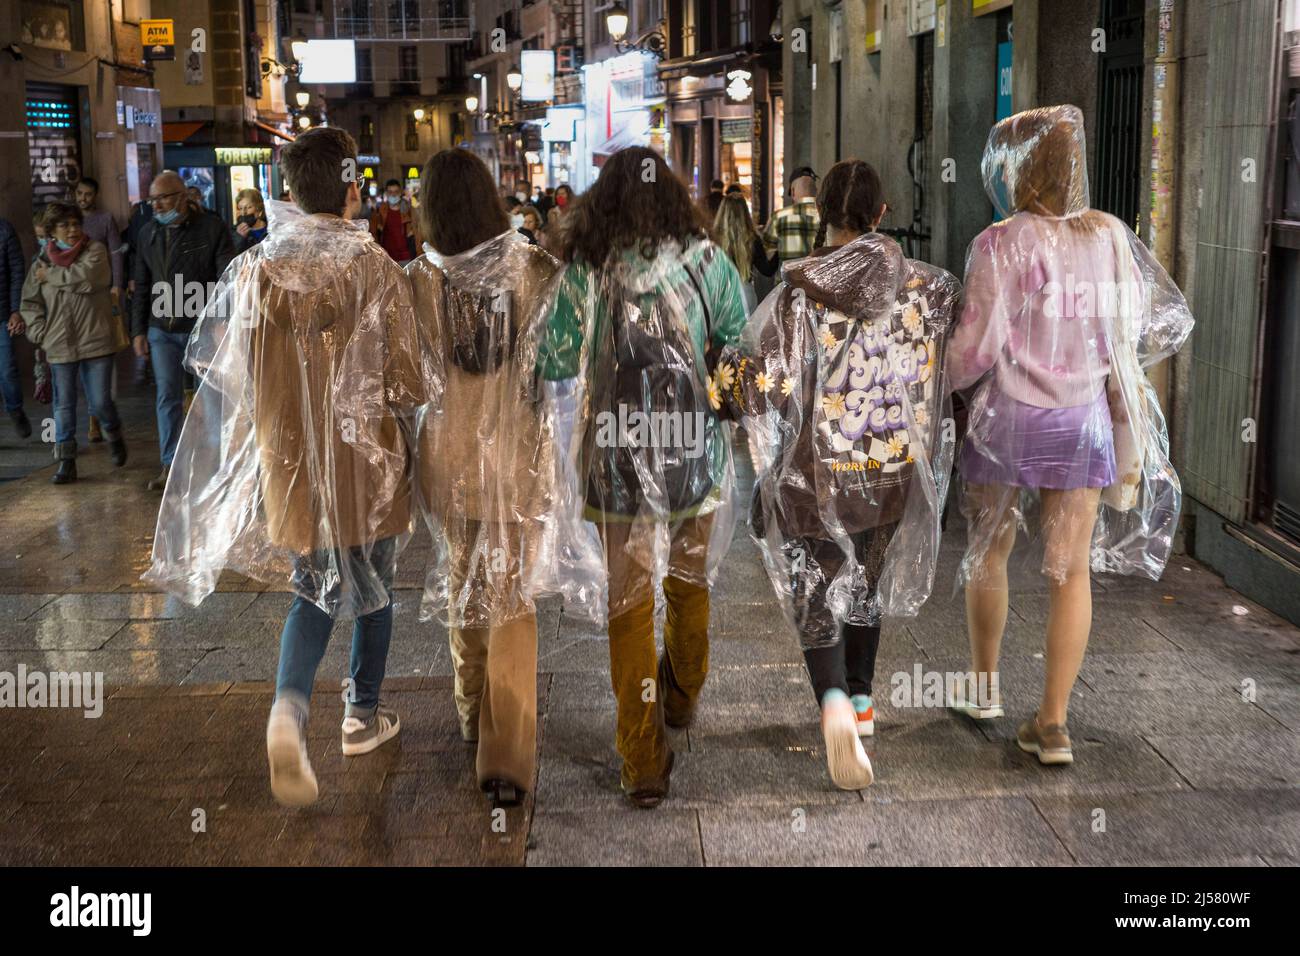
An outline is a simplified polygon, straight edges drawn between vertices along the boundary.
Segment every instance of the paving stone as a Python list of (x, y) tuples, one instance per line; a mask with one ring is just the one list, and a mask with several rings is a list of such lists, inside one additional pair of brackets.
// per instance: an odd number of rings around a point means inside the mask
[[(1033, 801), (1074, 858), (1082, 865), (1172, 864), (1256, 855), (1261, 852), (1293, 856), (1300, 855), (1300, 794), (1293, 790), (1237, 790), (1230, 791), (1118, 794), (1099, 799), (1074, 795), (1036, 796)], [(1096, 809), (1104, 810), (1105, 832), (1095, 832)]]
[(869, 799), (861, 805), (701, 810), (699, 821), (708, 865), (785, 866), (950, 866), (1053, 865), (1070, 864), (1070, 856), (1029, 800), (1020, 797), (988, 800), (948, 800), (896, 801)]
[(105, 684), (138, 684), (165, 685), (179, 683), (193, 668), (204, 652), (190, 649), (159, 651), (108, 651), (0, 650), (0, 671), (15, 672), (19, 664), (25, 665), (28, 671), (102, 673)]
[(650, 812), (626, 805), (615, 809), (599, 811), (537, 813), (532, 820), (527, 865), (532, 866), (585, 866), (598, 859), (604, 865), (633, 866), (698, 866), (703, 864), (697, 815), (694, 811), (669, 809), (667, 804)]
[(55, 619), (0, 623), (0, 650), (89, 651), (96, 650), (109, 644), (114, 635), (127, 625), (126, 620), (105, 620), (83, 621)]
[(37, 612), (42, 608), (59, 597), (59, 594), (23, 593), (17, 594), (0, 594), (0, 620), (7, 624), (24, 620)]
[(1230, 735), (1154, 736), (1148, 738), (1152, 746), (1167, 760), (1198, 790), (1300, 788), (1300, 738), (1294, 732), (1284, 730), (1277, 732)]
[(249, 593), (218, 593), (210, 595), (197, 607), (192, 607), (174, 596), (158, 593), (112, 593), (108, 594), (65, 594), (44, 607), (35, 615), (36, 619), (56, 618), (66, 620), (165, 619), (196, 617), (207, 617), (227, 621), (234, 620), (257, 596)]

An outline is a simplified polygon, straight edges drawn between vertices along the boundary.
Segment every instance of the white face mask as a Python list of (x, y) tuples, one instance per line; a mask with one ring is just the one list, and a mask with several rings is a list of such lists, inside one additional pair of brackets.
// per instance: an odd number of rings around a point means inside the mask
[(528, 199), (528, 194), (523, 191), (517, 191), (514, 196), (521, 202), (526, 202)]
[(385, 197), (387, 203), (391, 206), (395, 207), (399, 204), (401, 200), (401, 196), (395, 196), (390, 194)]
[(524, 223), (524, 216), (517, 214), (512, 214), (510, 218), (512, 228), (518, 229), (522, 227)]

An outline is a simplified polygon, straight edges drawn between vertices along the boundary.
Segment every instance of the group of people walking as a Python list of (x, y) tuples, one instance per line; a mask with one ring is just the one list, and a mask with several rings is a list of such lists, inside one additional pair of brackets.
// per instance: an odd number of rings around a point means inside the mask
[[(341, 747), (352, 756), (373, 750), (400, 733), (400, 716), (379, 697), (392, 628), (392, 591), (397, 559), (419, 521), (433, 535), (420, 616), (447, 624), (461, 734), (476, 746), (477, 781), (499, 806), (516, 803), (533, 783), (536, 757), (537, 599), (559, 594), (566, 611), (607, 627), (622, 788), (635, 806), (654, 807), (667, 797), (675, 759), (666, 729), (691, 725), (709, 672), (710, 589), (731, 545), (738, 516), (747, 514), (778, 600), (804, 651), (835, 785), (858, 790), (874, 780), (860, 737), (874, 733), (873, 679), (883, 617), (916, 615), (932, 590), (957, 439), (949, 408), (953, 389), (967, 389), (968, 422), (958, 467), (969, 540), (959, 577), (966, 586), (975, 693), (955, 687), (946, 704), (973, 720), (1002, 716), (996, 662), (1007, 613), (1007, 560), (1019, 528), (1040, 524), (1050, 597), (1043, 699), (1016, 739), (1044, 763), (1069, 763), (1068, 702), (1090, 631), (1090, 569), (1160, 575), (1180, 504), (1157, 400), (1141, 369), (1178, 348), (1192, 326), (1185, 301), (1156, 261), (1121, 222), (1088, 207), (1081, 113), (1066, 106), (1018, 114), (994, 127), (983, 164), (984, 180), (1001, 218), (974, 241), (964, 281), (904, 253), (876, 230), (887, 208), (880, 177), (863, 161), (840, 161), (821, 180), (801, 169), (792, 211), (771, 223), (782, 280), (755, 308), (743, 274), (771, 261), (760, 235), (724, 195), (711, 232), (698, 204), (656, 151), (635, 147), (612, 155), (587, 193), (568, 199), (553, 254), (520, 233), (484, 164), (466, 149), (443, 150), (426, 163), (414, 219), (426, 251), (401, 269), (353, 218), (362, 197), (340, 173), (357, 150), (345, 131), (315, 128), (282, 149), (281, 166), (295, 204), (269, 203), (267, 238), (232, 262), (183, 350), (200, 386), (170, 465), (147, 580), (198, 603), (228, 569), (293, 591), (266, 737), (272, 794), (285, 805), (307, 805), (319, 795), (305, 742), (312, 687), (336, 618), (355, 618)], [(733, 454), (746, 446), (757, 474), (753, 500), (739, 502)], [(656, 606), (663, 607), (663, 654), (655, 644)], [(812, 254), (800, 255), (794, 236), (811, 233)]]

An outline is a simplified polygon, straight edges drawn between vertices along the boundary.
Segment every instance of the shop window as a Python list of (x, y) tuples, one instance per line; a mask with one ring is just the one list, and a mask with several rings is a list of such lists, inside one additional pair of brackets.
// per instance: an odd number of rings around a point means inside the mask
[(363, 154), (371, 154), (375, 153), (374, 144), (374, 121), (370, 115), (361, 115), (359, 124), (358, 151)]
[(405, 149), (408, 152), (418, 152), (420, 148), (419, 141), (418, 124), (413, 115), (408, 112), (406, 116)]

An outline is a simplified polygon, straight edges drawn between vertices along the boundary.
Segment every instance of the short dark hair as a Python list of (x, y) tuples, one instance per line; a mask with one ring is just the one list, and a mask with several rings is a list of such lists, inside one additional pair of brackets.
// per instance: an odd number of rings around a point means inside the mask
[(386, 190), (392, 186), (397, 186), (399, 189), (402, 188), (402, 183), (398, 179), (394, 178), (389, 178), (385, 183), (384, 189)]
[(724, 187), (724, 181), (720, 179), (713, 179), (711, 185), (711, 189), (721, 191)]
[(294, 141), (282, 147), (280, 154), (280, 167), (295, 202), (304, 212), (340, 214), (344, 211), (351, 182), (344, 175), (345, 165), (350, 159), (355, 169), (357, 157), (357, 146), (353, 138), (344, 130), (334, 127), (317, 127), (300, 134)]
[(83, 222), (83, 215), (80, 207), (73, 203), (55, 201), (45, 207), (42, 224), (47, 233), (52, 233), (55, 228), (64, 223), (74, 221), (78, 223)]
[(98, 180), (90, 176), (82, 176), (76, 185), (87, 185), (94, 189), (97, 194), (100, 190), (100, 186)]
[(466, 149), (453, 147), (442, 150), (429, 159), (422, 171), (417, 219), (422, 235), (443, 256), (457, 255), (509, 230), (510, 224), (490, 171), (478, 156)]

